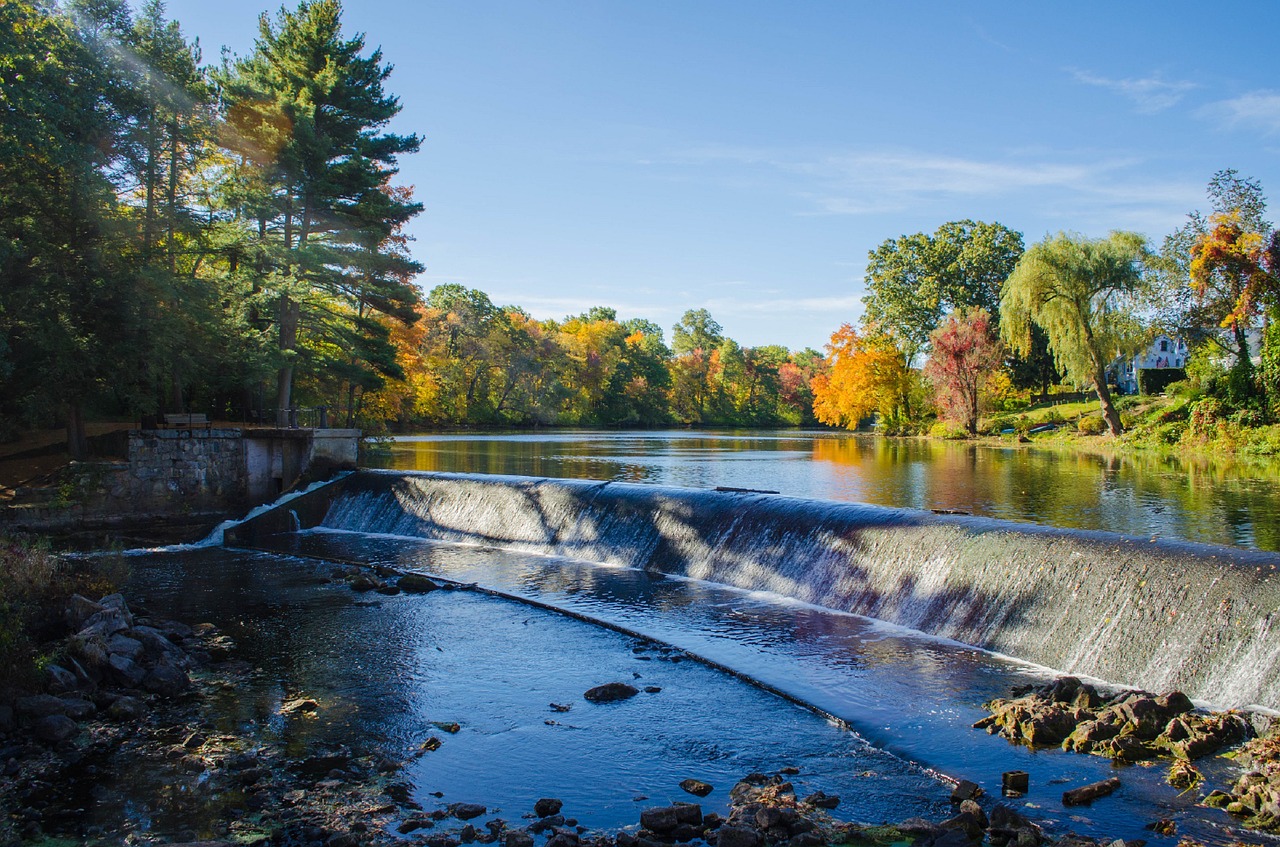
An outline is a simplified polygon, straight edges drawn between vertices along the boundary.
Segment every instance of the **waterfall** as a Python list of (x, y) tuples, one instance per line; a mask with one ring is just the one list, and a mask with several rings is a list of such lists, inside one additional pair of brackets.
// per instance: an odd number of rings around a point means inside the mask
[(1258, 705), (1280, 709), (1280, 612), (1280, 556), (1230, 548), (1148, 541), (1108, 533), (1068, 531), (987, 519), (750, 493), (687, 490), (636, 484), (473, 475), (361, 471), (327, 493), (331, 501), (322, 526), (336, 529), (480, 544), (663, 572), (747, 589), (769, 591), (826, 607), (864, 615), (1078, 674), (1159, 691), (1178, 689), (1219, 706)]

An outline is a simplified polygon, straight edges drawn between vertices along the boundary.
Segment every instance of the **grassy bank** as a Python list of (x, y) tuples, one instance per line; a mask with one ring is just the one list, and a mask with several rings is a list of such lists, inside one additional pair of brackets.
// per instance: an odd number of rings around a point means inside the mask
[[(1255, 413), (1232, 411), (1214, 398), (1162, 396), (1124, 396), (1116, 399), (1125, 433), (1118, 439), (1107, 433), (1097, 400), (1035, 404), (1022, 411), (986, 415), (980, 423), (978, 440), (989, 443), (1030, 443), (1082, 448), (1096, 451), (1147, 450), (1177, 453), (1188, 459), (1200, 455), (1217, 459), (1230, 456), (1242, 459), (1280, 457), (1280, 424), (1264, 424)], [(934, 427), (933, 436), (945, 438), (960, 436), (946, 427)]]

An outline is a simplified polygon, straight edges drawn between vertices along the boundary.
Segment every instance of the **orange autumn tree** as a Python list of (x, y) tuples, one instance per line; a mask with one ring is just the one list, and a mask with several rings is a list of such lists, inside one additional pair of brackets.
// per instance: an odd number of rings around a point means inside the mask
[(866, 327), (861, 335), (851, 324), (844, 324), (834, 333), (826, 346), (828, 369), (813, 377), (814, 415), (821, 423), (855, 429), (860, 421), (876, 413), (886, 420), (895, 420), (898, 416), (910, 384), (910, 373), (901, 354), (889, 336), (873, 327)]
[(1213, 215), (1210, 219), (1211, 228), (1198, 237), (1191, 249), (1190, 275), (1193, 289), (1200, 300), (1216, 303), (1224, 314), (1219, 326), (1234, 331), (1238, 358), (1243, 361), (1250, 358), (1244, 331), (1260, 311), (1263, 299), (1277, 295), (1280, 255), (1280, 236), (1273, 232), (1268, 235), (1246, 227), (1238, 210)]

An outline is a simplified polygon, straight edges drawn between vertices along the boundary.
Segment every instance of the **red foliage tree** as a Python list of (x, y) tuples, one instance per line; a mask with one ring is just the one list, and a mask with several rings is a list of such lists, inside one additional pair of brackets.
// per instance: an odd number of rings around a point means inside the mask
[(977, 434), (980, 392), (987, 379), (1000, 368), (1003, 356), (1002, 344), (994, 337), (994, 326), (989, 313), (984, 309), (973, 307), (952, 312), (929, 336), (930, 352), (924, 371), (935, 392), (935, 399), (944, 417), (961, 425), (971, 434)]

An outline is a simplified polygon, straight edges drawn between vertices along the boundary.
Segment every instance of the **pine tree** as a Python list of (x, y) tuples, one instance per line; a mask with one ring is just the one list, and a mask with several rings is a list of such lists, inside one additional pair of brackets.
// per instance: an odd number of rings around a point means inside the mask
[(381, 245), (422, 207), (390, 187), (398, 155), (418, 150), (419, 137), (382, 132), (401, 107), (382, 87), (391, 72), (377, 49), (365, 57), (363, 35), (345, 38), (341, 31), (341, 5), (335, 0), (316, 0), (262, 19), (253, 54), (224, 68), (220, 78), (230, 131), (225, 143), (242, 159), (241, 177), (227, 194), (257, 239), (256, 265), (264, 295), (273, 302), (277, 348), (277, 413), (282, 424), (291, 405), (297, 368), (315, 372), (334, 361), (332, 351), (359, 351), (359, 368), (371, 377), (397, 374), (391, 347), (371, 315), (376, 312), (405, 322), (416, 319), (417, 290), (405, 281), (419, 267), (402, 253), (379, 250)]

